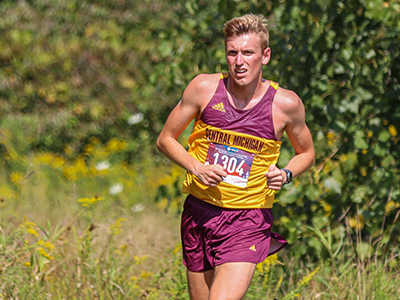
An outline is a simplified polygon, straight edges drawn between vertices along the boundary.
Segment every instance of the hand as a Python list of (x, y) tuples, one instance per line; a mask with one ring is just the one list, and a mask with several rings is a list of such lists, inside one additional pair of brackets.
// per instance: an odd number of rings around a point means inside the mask
[(223, 178), (227, 176), (227, 173), (224, 168), (220, 165), (201, 165), (199, 169), (194, 175), (200, 179), (205, 185), (212, 186), (216, 186), (221, 182), (223, 181)]
[(287, 179), (286, 176), (286, 172), (283, 171), (278, 168), (274, 165), (270, 165), (268, 172), (266, 175), (267, 179), (267, 185), (269, 189), (279, 191), (282, 187), (284, 183)]

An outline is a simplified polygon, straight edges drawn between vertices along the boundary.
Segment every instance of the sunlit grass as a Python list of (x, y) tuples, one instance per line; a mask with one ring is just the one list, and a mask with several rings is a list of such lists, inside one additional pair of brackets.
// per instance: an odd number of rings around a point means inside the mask
[[(74, 157), (67, 148), (64, 155), (49, 153), (20, 154), (10, 143), (5, 143), (3, 135), (3, 145), (7, 145), (1, 164), (0, 180), (0, 299), (188, 299), (185, 269), (181, 261), (179, 229), (179, 214), (184, 196), (180, 195), (179, 190), (184, 172), (176, 166), (157, 167), (150, 158), (139, 165), (127, 165), (119, 154), (125, 147), (122, 141), (114, 140), (103, 146), (95, 138), (86, 146), (83, 154)], [(258, 265), (254, 278), (245, 299), (399, 299), (400, 289), (399, 278), (399, 249), (392, 246), (386, 255), (382, 255), (386, 240), (374, 245), (348, 234), (353, 230), (359, 233), (364, 225), (364, 220), (348, 218), (348, 228), (308, 227), (308, 236)], [(308, 247), (306, 243), (313, 243), (313, 249), (320, 249), (321, 254), (305, 255), (301, 248)], [(389, 202), (386, 210), (398, 209)]]

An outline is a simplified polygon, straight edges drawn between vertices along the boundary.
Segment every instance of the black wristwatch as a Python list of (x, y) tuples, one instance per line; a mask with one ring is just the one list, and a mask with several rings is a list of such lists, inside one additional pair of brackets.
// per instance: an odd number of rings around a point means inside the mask
[(280, 169), (286, 172), (286, 174), (287, 178), (285, 183), (281, 186), (283, 186), (292, 182), (293, 178), (293, 175), (291, 171), (287, 169), (284, 168)]

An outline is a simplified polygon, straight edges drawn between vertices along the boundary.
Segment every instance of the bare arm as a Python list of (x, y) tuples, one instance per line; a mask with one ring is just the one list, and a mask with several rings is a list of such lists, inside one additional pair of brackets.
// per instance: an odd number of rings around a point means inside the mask
[[(315, 155), (312, 137), (310, 132), (305, 122), (305, 113), (303, 104), (298, 96), (294, 93), (289, 91), (283, 90), (281, 93), (279, 101), (276, 106), (277, 122), (281, 121), (287, 134), (292, 146), (295, 151), (295, 155), (289, 162), (285, 168), (291, 170), (294, 177), (300, 176), (314, 164), (315, 160)], [(275, 166), (271, 166), (267, 175), (267, 181), (269, 188), (276, 190), (280, 190), (283, 184), (287, 180), (286, 173)]]
[(228, 175), (221, 165), (205, 165), (193, 158), (177, 140), (181, 134), (189, 124), (191, 120), (200, 114), (211, 98), (216, 88), (215, 82), (219, 75), (201, 75), (195, 78), (188, 86), (185, 91), (181, 100), (170, 114), (163, 129), (158, 138), (157, 143), (158, 150), (168, 158), (186, 170), (192, 173), (197, 177), (205, 184), (211, 186), (215, 186), (222, 181), (222, 177)]

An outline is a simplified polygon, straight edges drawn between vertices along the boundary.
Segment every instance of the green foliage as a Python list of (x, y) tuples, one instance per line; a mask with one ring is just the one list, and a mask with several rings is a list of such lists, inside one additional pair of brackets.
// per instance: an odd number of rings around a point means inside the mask
[[(362, 226), (363, 236), (378, 240), (390, 233), (391, 240), (398, 244), (399, 221), (398, 216), (400, 202), (399, 177), (399, 126), (400, 112), (397, 107), (399, 99), (400, 45), (399, 5), (395, 2), (376, 1), (372, 2), (352, 1), (343, 2), (331, 1), (282, 1), (278, 2), (246, 1), (219, 1), (218, 6), (208, 1), (188, 1), (185, 6), (186, 13), (181, 16), (183, 26), (171, 29), (171, 34), (163, 37), (169, 44), (171, 49), (191, 49), (176, 54), (176, 61), (184, 57), (185, 75), (193, 74), (187, 80), (200, 72), (218, 72), (224, 69), (224, 55), (222, 29), (223, 22), (231, 17), (251, 12), (266, 14), (270, 23), (270, 41), (273, 57), (265, 69), (265, 76), (278, 82), (284, 87), (296, 91), (304, 102), (307, 113), (307, 122), (314, 138), (317, 157), (316, 166), (308, 173), (296, 181), (295, 186), (286, 188), (277, 195), (279, 201), (274, 208), (277, 224), (292, 244), (308, 233), (307, 226), (324, 219), (323, 227), (331, 222), (333, 227), (350, 223), (350, 231)], [(280, 165), (284, 166), (293, 153), (285, 136)], [(187, 40), (177, 42), (179, 36), (185, 36)], [(352, 222), (356, 217), (363, 221)], [(193, 47), (184, 47), (187, 42)]]
[[(130, 177), (136, 178), (130, 188), (147, 187), (133, 195), (122, 194), (104, 209), (111, 209), (115, 203), (131, 206), (140, 198), (154, 198), (165, 211), (179, 212), (181, 172), (165, 170), (171, 165), (155, 153), (155, 141), (170, 111), (174, 107), (187, 83), (199, 73), (226, 71), (222, 27), (227, 19), (247, 13), (261, 13), (268, 16), (273, 59), (265, 68), (264, 77), (279, 82), (281, 86), (295, 91), (303, 100), (307, 114), (307, 123), (314, 138), (317, 160), (315, 167), (278, 194), (274, 210), (276, 230), (283, 234), (293, 246), (293, 250), (304, 259), (314, 261), (322, 260), (335, 267), (341, 276), (346, 273), (337, 260), (351, 267), (356, 252), (362, 260), (390, 256), (400, 241), (399, 137), (400, 51), (400, 4), (396, 1), (373, 0), (327, 1), (190, 0), (122, 1), (95, 0), (75, 1), (38, 0), (34, 1), (2, 1), (0, 7), (0, 202), (18, 208), (20, 199), (29, 192), (41, 194), (33, 189), (26, 190), (26, 180), (34, 170), (37, 174), (56, 169), (50, 185), (43, 187), (43, 177), (30, 177), (53, 198), (50, 207), (60, 203), (58, 191), (71, 185), (84, 197), (91, 197), (100, 191), (105, 194), (122, 169), (124, 186), (128, 186)], [(293, 153), (285, 136), (279, 166), (284, 166)], [(112, 177), (104, 177), (95, 167), (106, 162), (121, 169), (111, 168)], [(340, 257), (340, 249), (358, 239), (358, 246), (347, 248), (348, 255)], [(109, 151), (116, 140), (125, 147), (115, 152)], [(32, 155), (39, 150), (44, 152), (43, 156)], [(94, 184), (84, 193), (86, 186), (94, 180)], [(316, 270), (314, 266), (299, 278)], [(316, 276), (325, 272), (325, 264)], [(327, 288), (333, 283), (323, 282)]]
[(360, 226), (364, 228), (363, 233), (375, 239), (382, 238), (381, 228), (387, 233), (391, 230), (398, 232), (400, 228), (397, 222), (396, 210), (387, 209), (388, 203), (399, 203), (399, 144), (398, 123), (400, 112), (397, 108), (399, 85), (398, 79), (399, 69), (399, 6), (395, 3), (376, 1), (374, 7), (356, 1), (350, 2), (319, 1), (300, 4), (296, 1), (288, 1), (273, 11), (274, 21), (285, 29), (273, 33), (272, 38), (277, 42), (270, 46), (277, 56), (272, 68), (279, 71), (277, 80), (297, 92), (305, 102), (308, 124), (314, 137), (317, 157), (316, 166), (296, 186), (280, 193), (282, 208), (280, 215), (289, 217), (293, 221), (284, 225), (290, 232), (290, 240), (294, 241), (307, 232), (302, 225), (327, 216), (329, 221), (338, 222), (361, 215), (363, 220), (360, 224), (351, 227)]
[[(164, 25), (161, 20), (173, 20), (174, 13), (179, 8), (171, 8), (166, 1), (150, 2), (120, 1), (114, 4), (110, 1), (20, 1), (1, 5), (0, 33), (2, 37), (0, 44), (0, 78), (1, 127), (11, 128), (18, 125), (24, 128), (29, 127), (25, 137), (29, 140), (27, 150), (42, 149), (60, 152), (67, 146), (72, 147), (75, 152), (79, 153), (89, 138), (95, 136), (105, 143), (113, 137), (126, 138), (134, 138), (136, 142), (129, 150), (132, 156), (134, 151), (136, 156), (145, 146), (150, 134), (152, 142), (161, 126), (159, 115), (165, 113), (164, 108), (170, 99), (163, 91), (171, 83), (165, 84), (165, 79), (156, 78), (155, 74), (163, 73), (169, 65), (168, 61), (160, 62), (170, 53), (165, 52), (164, 42), (158, 37)], [(148, 18), (149, 14), (158, 17)]]

